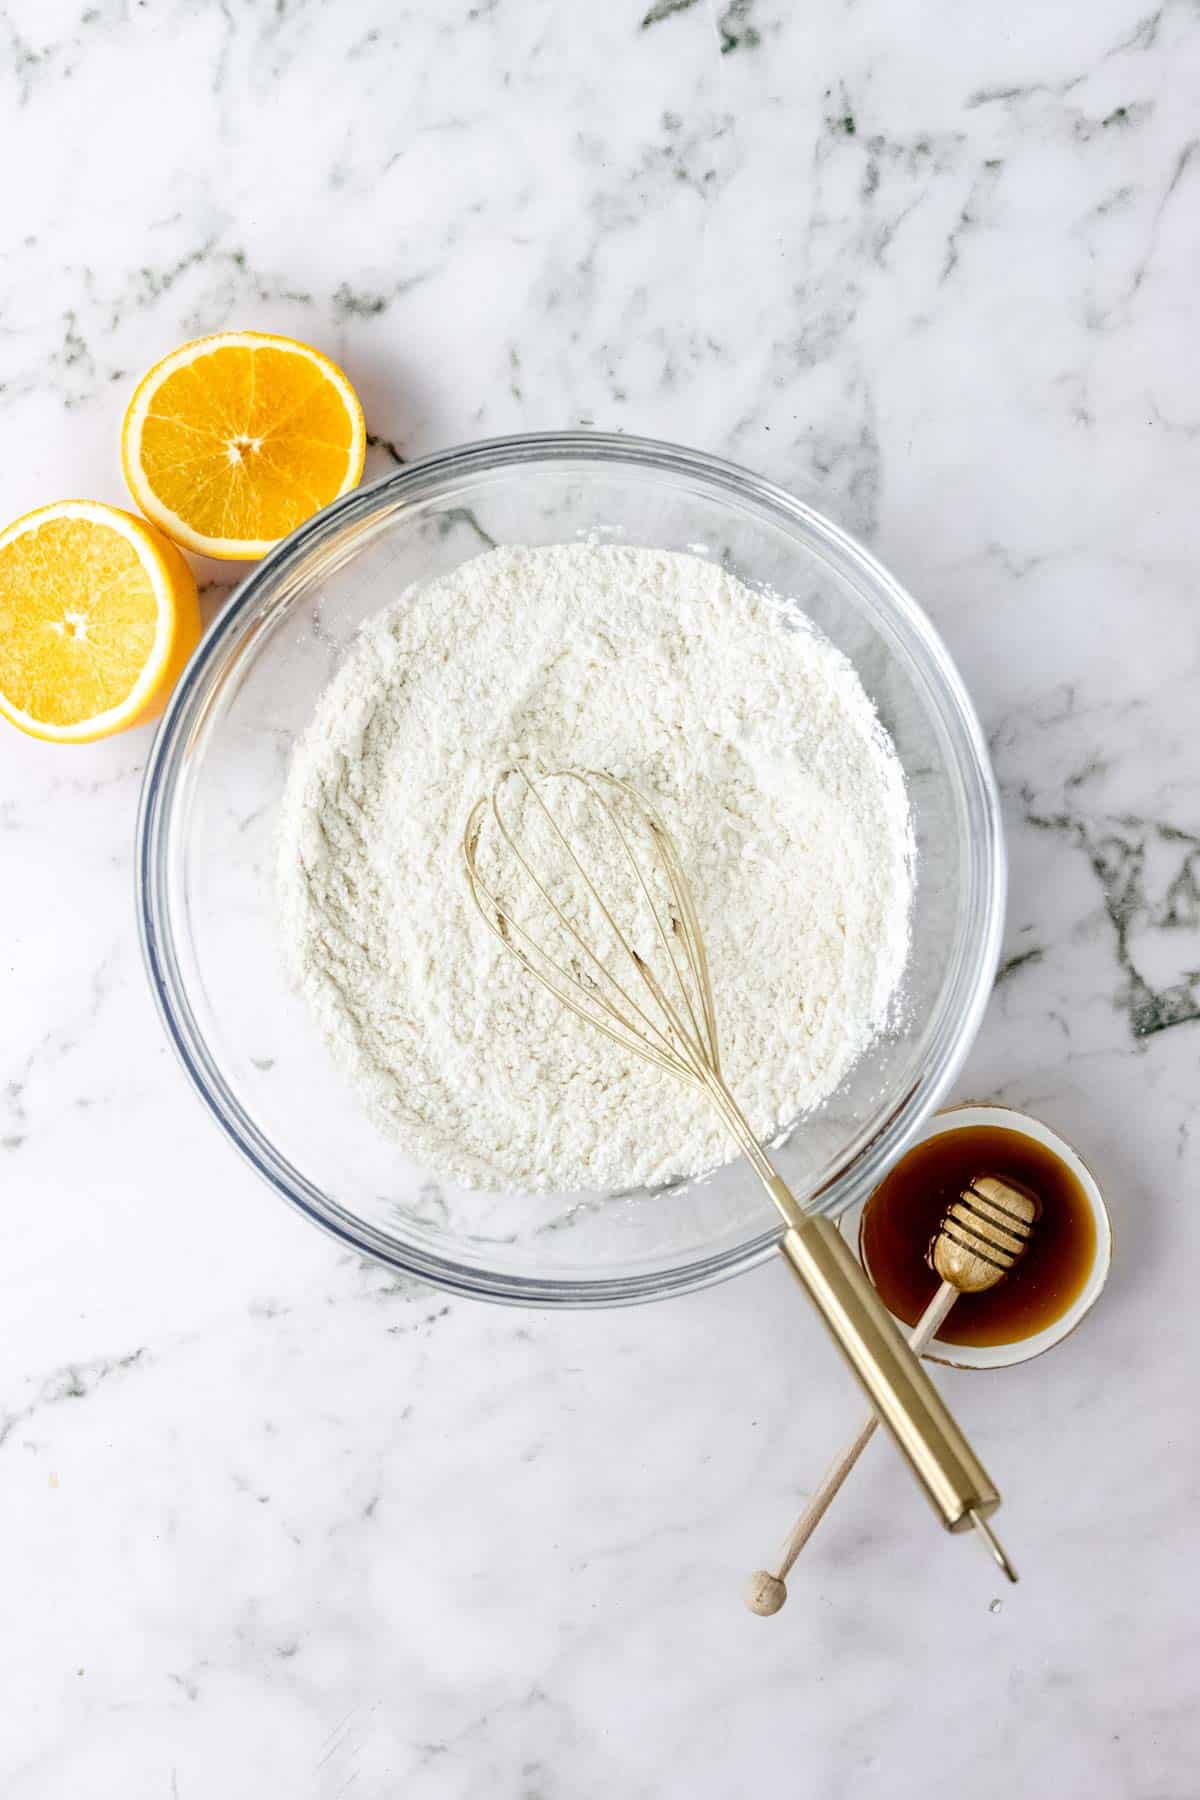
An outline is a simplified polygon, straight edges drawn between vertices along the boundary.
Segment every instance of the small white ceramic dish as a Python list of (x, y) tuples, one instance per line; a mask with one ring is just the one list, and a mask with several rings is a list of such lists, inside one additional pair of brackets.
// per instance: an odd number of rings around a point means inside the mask
[[(1111, 1222), (1097, 1182), (1074, 1148), (1038, 1119), (1014, 1109), (983, 1103), (966, 1103), (936, 1114), (916, 1135), (913, 1146), (964, 1128), (981, 1127), (1013, 1130), (1039, 1142), (1061, 1160), (1075, 1176), (1091, 1209), (1095, 1232), (1095, 1253), (1088, 1276), (1076, 1299), (1056, 1321), (1040, 1331), (1010, 1344), (989, 1345), (943, 1344), (937, 1337), (925, 1353), (925, 1359), (961, 1369), (1001, 1368), (1023, 1363), (1043, 1354), (1071, 1334), (1094, 1305), (1107, 1280), (1112, 1254)], [(866, 1201), (845, 1213), (839, 1223), (846, 1237), (857, 1246), (861, 1260), (861, 1223)]]

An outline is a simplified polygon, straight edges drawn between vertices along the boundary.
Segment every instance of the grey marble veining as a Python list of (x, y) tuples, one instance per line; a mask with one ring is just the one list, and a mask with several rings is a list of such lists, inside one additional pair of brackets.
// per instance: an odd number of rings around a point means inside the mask
[[(583, 9), (528, 0), (420, 5), (368, 0), (11, 0), (0, 23), (0, 149), (7, 174), (0, 260), (0, 394), (5, 516), (73, 492), (121, 501), (116, 430), (136, 373), (189, 334), (245, 324), (295, 333), (338, 356), (365, 397), (374, 473), (471, 436), (582, 423), (678, 439), (759, 467), (864, 535), (937, 621), (979, 704), (1004, 795), (1013, 875), (1002, 975), (959, 1093), (1032, 1107), (1079, 1144), (1111, 1197), (1118, 1257), (1102, 1307), (1069, 1343), (1029, 1368), (944, 1382), (1006, 1490), (1005, 1531), (1025, 1580), (1002, 1596), (971, 1546), (942, 1539), (882, 1445), (807, 1551), (786, 1614), (766, 1625), (742, 1613), (738, 1592), (837, 1443), (854, 1399), (779, 1268), (659, 1309), (561, 1318), (479, 1309), (347, 1259), (254, 1184), (187, 1093), (154, 1018), (134, 941), (130, 847), (146, 734), (67, 753), (3, 736), (0, 1165), (5, 1224), (0, 1297), (1, 1787), (7, 1796), (563, 1797), (924, 1796), (936, 1757), (946, 1787), (977, 1800), (1028, 1790), (1120, 1800), (1190, 1800), (1197, 1787), (1195, 1564), (1200, 971), (1197, 253), (1200, 21), (1190, 0), (1099, 0), (1092, 8), (665, 0)], [(210, 614), (237, 571), (203, 571)]]

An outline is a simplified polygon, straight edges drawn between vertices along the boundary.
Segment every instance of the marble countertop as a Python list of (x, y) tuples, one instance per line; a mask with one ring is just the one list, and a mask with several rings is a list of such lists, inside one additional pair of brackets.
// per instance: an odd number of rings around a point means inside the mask
[[(1025, 1579), (1004, 1595), (975, 1548), (940, 1534), (890, 1451), (880, 1446), (806, 1554), (787, 1612), (767, 1624), (744, 1613), (739, 1595), (858, 1408), (780, 1265), (663, 1307), (554, 1318), (455, 1301), (345, 1256), (254, 1182), (188, 1092), (152, 1012), (135, 938), (130, 844), (148, 733), (68, 751), (2, 736), (0, 1179), (5, 1227), (0, 1274), (0, 1787), (9, 1800), (120, 1793), (127, 1800), (535, 1797), (924, 1796), (932, 1779), (973, 1800), (1025, 1792), (1177, 1800), (1196, 1794), (1200, 1644), (1194, 1600), (1200, 1247), (1200, 699), (1198, 306), (1200, 19), (1188, 0), (999, 9), (985, 2), (632, 0), (587, 9), (543, 1), (11, 0), (0, 23), (0, 152), (7, 174), (0, 262), (0, 420), (4, 514), (76, 492), (122, 502), (115, 435), (133, 375), (188, 335), (245, 325), (308, 338), (341, 359), (366, 400), (375, 472), (451, 443), (511, 430), (591, 423), (719, 451), (798, 489), (863, 536), (927, 606), (962, 667), (990, 734), (1010, 832), (1012, 897), (999, 987), (958, 1092), (1031, 1107), (1078, 1144), (1106, 1186), (1118, 1255), (1101, 1307), (1067, 1344), (1024, 1370), (941, 1379), (1006, 1491), (1005, 1534)], [(238, 571), (209, 569), (206, 602), (217, 609)]]

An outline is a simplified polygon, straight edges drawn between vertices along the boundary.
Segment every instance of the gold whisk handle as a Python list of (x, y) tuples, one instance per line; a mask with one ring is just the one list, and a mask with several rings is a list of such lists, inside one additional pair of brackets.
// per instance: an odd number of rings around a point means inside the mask
[[(879, 1415), (871, 1410), (854, 1439), (843, 1450), (811, 1497), (791, 1533), (777, 1564), (775, 1580), (784, 1581), (873, 1436), (879, 1424)], [(909, 1349), (919, 1355), (936, 1333), (959, 1296), (956, 1288), (944, 1281), (908, 1338)]]
[(780, 1249), (817, 1308), (872, 1405), (904, 1455), (945, 1526), (951, 1531), (966, 1530), (995, 1511), (1001, 1498), (917, 1358), (911, 1352), (869, 1280), (831, 1221), (803, 1214), (781, 1178), (774, 1176), (766, 1184), (789, 1225)]

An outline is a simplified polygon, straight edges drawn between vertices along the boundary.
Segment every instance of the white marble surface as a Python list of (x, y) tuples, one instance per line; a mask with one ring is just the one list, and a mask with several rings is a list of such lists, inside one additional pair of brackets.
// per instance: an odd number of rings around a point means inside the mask
[(1200, 18), (1186, 0), (999, 9), (984, 0), (563, 4), (548, 1), (10, 0), (0, 21), (0, 419), (5, 514), (68, 493), (122, 499), (115, 435), (132, 374), (188, 334), (239, 324), (294, 331), (339, 356), (365, 396), (378, 466), (481, 434), (586, 421), (719, 450), (804, 490), (867, 538), (927, 605), (954, 649), (991, 732), (1006, 799), (1014, 875), (1004, 977), (959, 1091), (1030, 1105), (1079, 1143), (1109, 1190), (1119, 1258), (1101, 1309), (1067, 1345), (1024, 1371), (944, 1380), (1006, 1490), (1005, 1531), (1026, 1579), (1004, 1596), (973, 1547), (941, 1536), (883, 1446), (808, 1552), (787, 1613), (764, 1624), (742, 1612), (738, 1591), (843, 1430), (852, 1398), (778, 1266), (666, 1308), (555, 1318), (450, 1302), (343, 1256), (254, 1183), (187, 1091), (153, 1016), (135, 945), (130, 846), (147, 734), (67, 752), (4, 736), (0, 751), (0, 1174), (4, 1226), (0, 1276), (0, 1792), (32, 1797), (521, 1797), (925, 1796), (933, 1771), (970, 1800), (1029, 1793), (1183, 1800), (1197, 1792), (1195, 1553), (1200, 994), (1197, 252), (1200, 247)]

